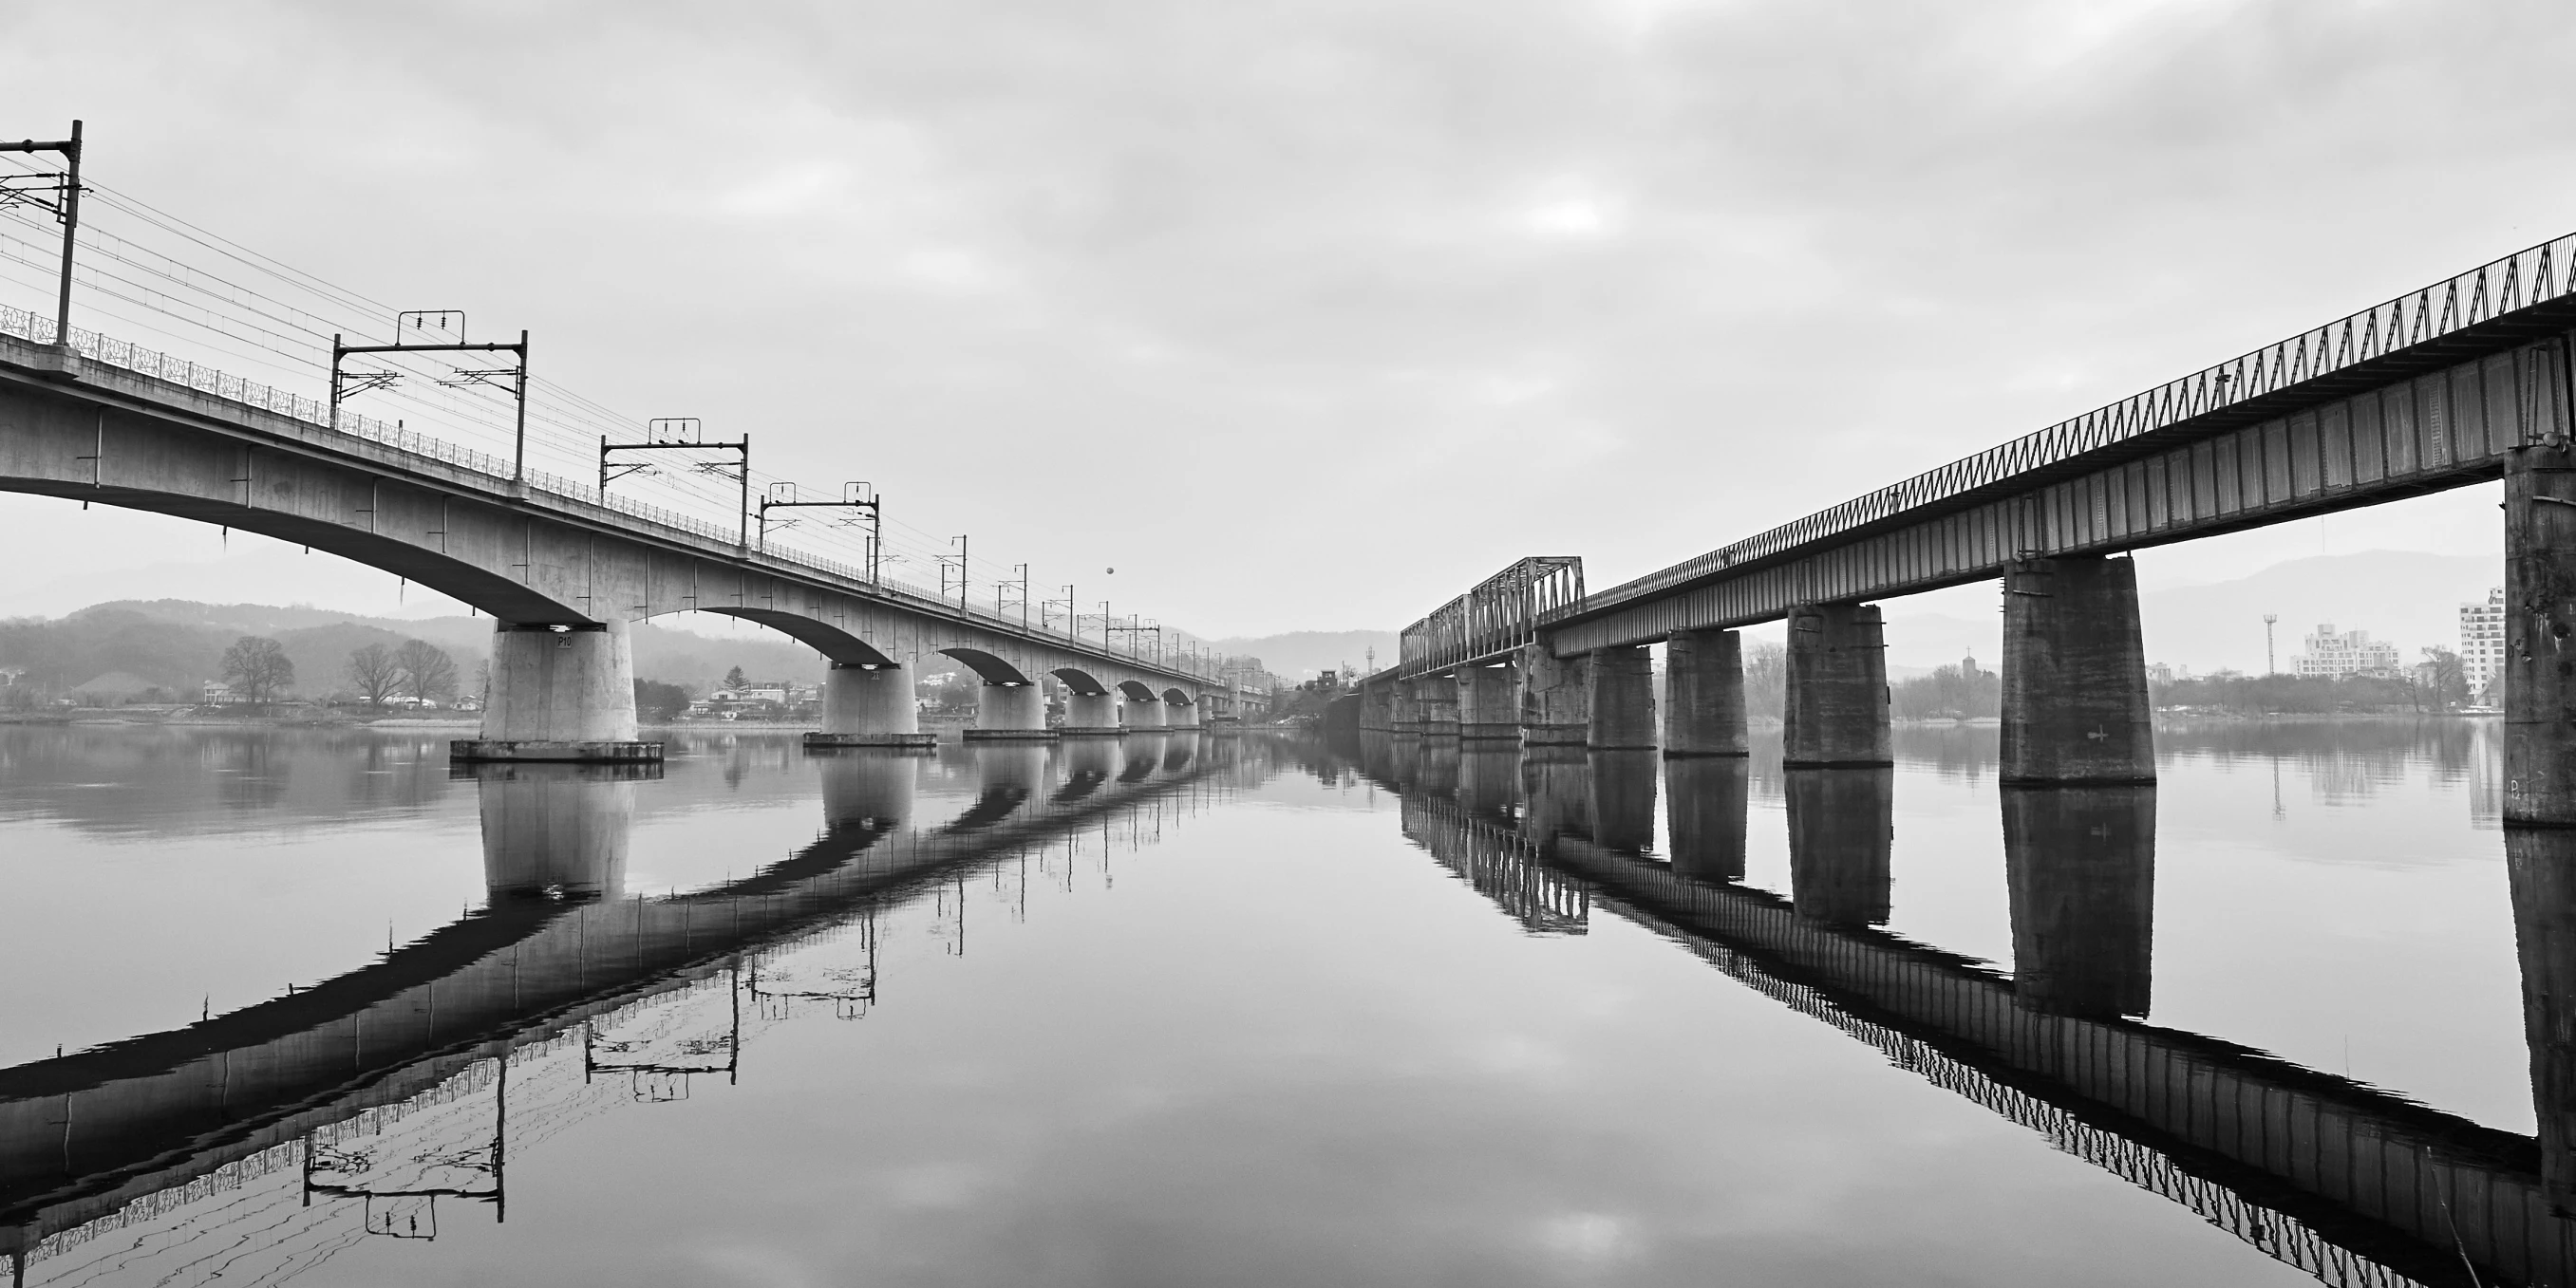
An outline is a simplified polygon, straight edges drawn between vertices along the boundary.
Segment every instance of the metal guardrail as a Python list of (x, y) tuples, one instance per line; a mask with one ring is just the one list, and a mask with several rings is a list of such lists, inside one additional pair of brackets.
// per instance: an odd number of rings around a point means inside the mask
[[(328, 404), (74, 326), (70, 347), (87, 359), (123, 371), (179, 385), (294, 420), (313, 429), (359, 439), (487, 477), (502, 485), (512, 481), (511, 461), (343, 409), (334, 423)], [(831, 575), (875, 595), (920, 611), (956, 618), (1006, 634), (1055, 640), (1054, 634), (1031, 631), (1023, 623), (965, 605), (912, 584), (880, 577), (872, 579), (859, 567), (799, 551), (772, 549), (762, 552), (760, 559)], [(521, 474), (528, 491), (601, 508), (732, 547), (739, 546), (739, 532), (711, 522), (611, 493), (547, 471), (528, 469)], [(1128, 658), (1141, 665), (1214, 685), (1226, 682), (1222, 673), (1198, 671), (1174, 660), (1156, 659), (1131, 645), (1124, 649), (1067, 634), (1063, 640), (1087, 651)], [(0, 332), (42, 345), (55, 343), (53, 319), (0, 304)]]
[(1550, 618), (1592, 612), (1661, 593), (1734, 566), (1765, 559), (2089, 453), (2489, 322), (2515, 311), (2576, 295), (2576, 234), (2567, 234), (2033, 433), (1610, 589), (1550, 614)]
[(1575, 556), (1525, 557), (1400, 632), (1398, 670), (1404, 674), (1434, 671), (1477, 658), (1495, 655), (1535, 641), (1537, 625), (1549, 611), (1580, 603), (1584, 596), (1582, 560)]

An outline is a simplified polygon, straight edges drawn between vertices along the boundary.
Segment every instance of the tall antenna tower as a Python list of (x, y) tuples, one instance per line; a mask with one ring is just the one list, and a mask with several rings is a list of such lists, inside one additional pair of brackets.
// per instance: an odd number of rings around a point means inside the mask
[(2266, 629), (2266, 676), (2278, 674), (2275, 657), (2274, 640), (2274, 625), (2277, 620), (2277, 614), (2267, 613), (2262, 616)]

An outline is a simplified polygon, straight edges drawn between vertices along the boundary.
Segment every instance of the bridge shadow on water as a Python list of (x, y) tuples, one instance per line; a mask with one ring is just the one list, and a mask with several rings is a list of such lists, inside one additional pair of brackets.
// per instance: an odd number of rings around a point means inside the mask
[[(1061, 746), (1000, 744), (942, 752), (942, 768), (974, 776), (971, 801), (951, 818), (925, 817), (917, 794), (928, 756), (860, 748), (817, 755), (823, 819), (813, 842), (747, 876), (704, 889), (655, 898), (625, 889), (629, 832), (660, 766), (491, 765), (455, 774), (478, 797), (487, 904), (363, 967), (281, 997), (188, 1026), (0, 1070), (0, 1247), (18, 1283), (49, 1262), (67, 1274), (102, 1234), (154, 1221), (217, 1192), (291, 1172), (279, 1199), (307, 1217), (277, 1217), (256, 1259), (282, 1268), (329, 1256), (325, 1214), (352, 1203), (365, 1236), (428, 1238), (461, 1202), (506, 1216), (506, 1150), (593, 1110), (570, 1103), (596, 1087), (636, 1100), (685, 1098), (697, 1077), (740, 1077), (745, 1036), (804, 1007), (854, 1019), (874, 1004), (877, 918), (890, 911), (927, 903), (963, 938), (962, 881), (1084, 842), (1148, 841), (1183, 812), (1270, 775), (1278, 743), (1184, 732)], [(172, 1265), (242, 1234), (230, 1219), (172, 1239), (154, 1255)], [(574, 1090), (529, 1081), (531, 1065), (578, 1056)], [(117, 1253), (126, 1274), (141, 1254)]]
[[(1895, 1065), (2049, 1137), (2059, 1148), (2182, 1205), (2275, 1258), (2334, 1284), (2576, 1284), (2576, 831), (2512, 830), (2505, 839), (2539, 1135), (2508, 1133), (2212, 1036), (2151, 1025), (2156, 811), (2154, 787), (2000, 789), (2013, 970), (1888, 934), (1895, 774), (1887, 769), (1782, 769), (1774, 756), (1662, 759), (1657, 753), (1479, 747), (1452, 739), (1364, 733), (1317, 753), (1400, 795), (1404, 834), (1534, 934), (1581, 934), (1601, 910), (1669, 939), (1750, 988), (1884, 1051)], [(2211, 759), (2306, 757), (2323, 789), (2393, 779), (2406, 756), (2431, 760), (2439, 777), (2481, 780), (2480, 754), (2458, 725), (2393, 723), (2356, 739), (2244, 724), (2160, 733), (2162, 751)], [(1899, 755), (1945, 776), (1992, 776), (1993, 730), (1964, 726), (1901, 732)], [(1789, 895), (1745, 885), (1749, 804), (1759, 794), (1787, 812)]]

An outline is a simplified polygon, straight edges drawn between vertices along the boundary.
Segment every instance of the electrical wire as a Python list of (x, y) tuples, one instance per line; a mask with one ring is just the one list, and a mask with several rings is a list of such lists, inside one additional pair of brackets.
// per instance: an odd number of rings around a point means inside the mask
[[(385, 302), (302, 270), (85, 174), (82, 223), (74, 265), (75, 300), (83, 313), (187, 352), (216, 354), (253, 375), (188, 366), (210, 377), (302, 384), (328, 368), (334, 339), (373, 336), (397, 311)], [(519, 440), (520, 422), (505, 364), (508, 354), (363, 354), (367, 369), (392, 372), (393, 383), (345, 398), (343, 406), (400, 432), (506, 459)], [(596, 495), (599, 441), (633, 436), (641, 420), (557, 382), (528, 373), (523, 469), (557, 479), (577, 496)], [(797, 482), (712, 458), (699, 463), (659, 463), (614, 480), (601, 503), (650, 508), (712, 532), (746, 524), (743, 487), (762, 496)], [(889, 586), (1003, 616), (1003, 581), (989, 574), (990, 558), (956, 550), (954, 539), (901, 518), (879, 516), (879, 567), (917, 575), (937, 569), (943, 592), (904, 576), (880, 576)], [(0, 203), (0, 287), (23, 288), (29, 316), (44, 319), (59, 269), (59, 222), (36, 204)], [(806, 512), (769, 524), (764, 548), (774, 556), (858, 569), (867, 563), (868, 528)], [(1, 173), (54, 174), (30, 157), (0, 153)], [(1034, 623), (1038, 577), (1017, 595)], [(1165, 627), (1165, 644), (1196, 642), (1197, 636)], [(477, 382), (476, 371), (495, 373), (498, 383)]]

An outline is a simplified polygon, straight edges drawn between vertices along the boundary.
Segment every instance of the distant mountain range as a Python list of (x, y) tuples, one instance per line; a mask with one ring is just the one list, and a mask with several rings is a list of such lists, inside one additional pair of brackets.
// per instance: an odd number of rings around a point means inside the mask
[[(2224, 582), (2146, 590), (2140, 596), (2147, 658), (2204, 672), (2227, 667), (2256, 673), (2265, 665), (2263, 614), (2274, 613), (2277, 665), (2288, 669), (2308, 633), (2325, 623), (2393, 642), (2410, 661), (2425, 646), (2457, 647), (2457, 609), (2462, 602), (2481, 602), (2503, 574), (2493, 557), (2381, 551), (2295, 559)], [(469, 683), (489, 651), (490, 619), (470, 617), (384, 618), (312, 608), (157, 599), (106, 602), (51, 620), (29, 618), (0, 621), (0, 667), (23, 668), (38, 686), (62, 693), (107, 676), (129, 689), (137, 681), (185, 693), (220, 675), (221, 652), (243, 634), (277, 639), (296, 666), (300, 693), (325, 693), (344, 686), (347, 656), (363, 645), (423, 638), (451, 652)], [(641, 622), (632, 628), (637, 674), (705, 692), (735, 665), (756, 678), (814, 682), (825, 666), (810, 649), (746, 624), (738, 639)], [(1938, 611), (1908, 612), (1905, 598), (1885, 601), (1889, 670), (1898, 679), (1972, 655), (1989, 670), (2000, 662), (2001, 611), (1975, 619)], [(1259, 657), (1269, 671), (1295, 681), (1328, 669), (1365, 668), (1372, 648), (1381, 668), (1398, 656), (1398, 636), (1392, 631), (1303, 631), (1211, 641), (1229, 654)], [(954, 668), (943, 662), (923, 667), (925, 680)], [(1755, 636), (1777, 639), (1776, 627)]]
[(1378, 667), (1390, 665), (1397, 656), (1399, 641), (1396, 631), (1304, 631), (1259, 637), (1238, 637), (1211, 641), (1211, 645), (1233, 656), (1258, 657), (1269, 672), (1293, 681), (1308, 678), (1323, 671), (1350, 668), (1366, 673), (1368, 651), (1374, 648)]
[[(371, 642), (391, 647), (417, 637), (449, 651), (469, 687), (488, 654), (492, 620), (472, 617), (389, 619), (310, 608), (242, 604), (220, 605), (168, 599), (103, 603), (52, 620), (25, 618), (0, 621), (0, 667), (26, 669), (28, 681), (51, 692), (71, 692), (108, 676), (107, 688), (131, 691), (136, 681), (190, 695), (209, 679), (220, 679), (223, 650), (245, 634), (276, 639), (296, 668), (295, 692), (314, 696), (345, 688), (348, 656)], [(735, 665), (756, 678), (814, 682), (825, 667), (813, 650), (747, 624), (739, 641), (638, 622), (631, 630), (637, 675), (705, 692)]]

